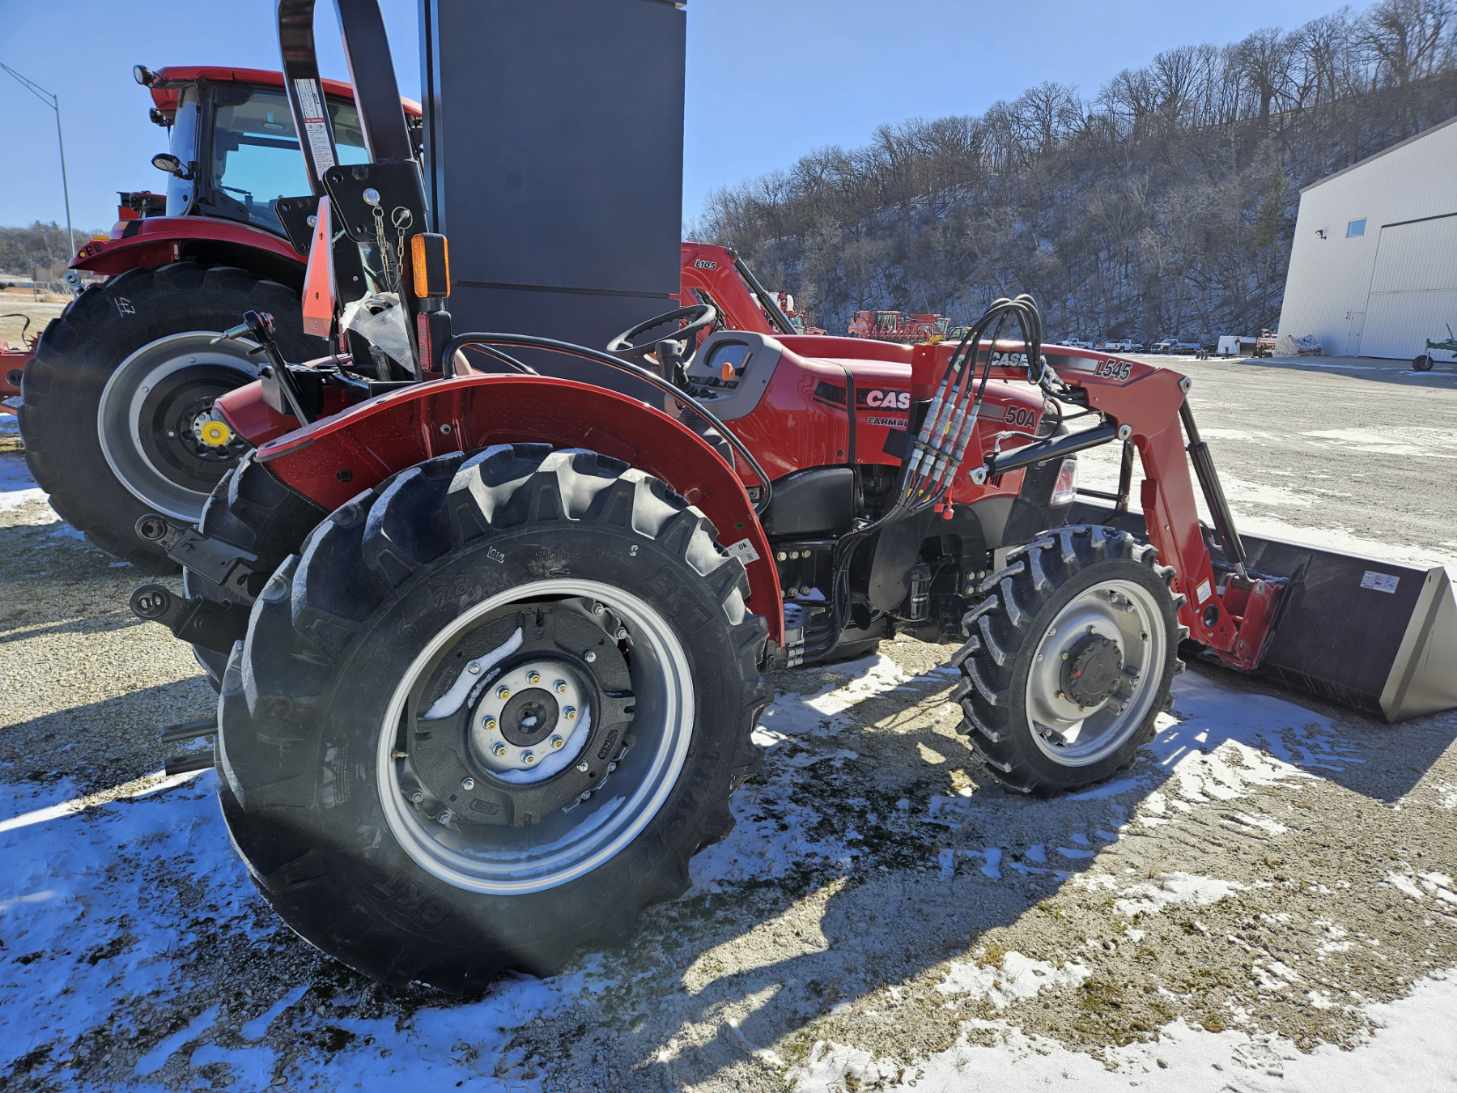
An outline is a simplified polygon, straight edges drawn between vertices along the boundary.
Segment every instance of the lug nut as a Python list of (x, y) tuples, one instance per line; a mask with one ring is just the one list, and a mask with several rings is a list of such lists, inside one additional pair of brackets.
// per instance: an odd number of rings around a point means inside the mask
[(567, 682), (561, 678), (555, 681), (553, 687), (557, 694), (564, 694), (567, 692), (568, 686)]
[(562, 711), (562, 716), (569, 721), (575, 720), (577, 713), (576, 707), (570, 706), (565, 706)]
[(522, 754), (521, 759), (524, 764), (529, 765), (533, 765), (536, 761), (537, 758), (532, 751), (527, 751)]
[(590, 769), (589, 763), (585, 760), (578, 763), (576, 767), (577, 771), (581, 773), (588, 773)]
[(497, 757), (503, 757), (507, 751), (507, 746), (504, 742), (498, 741), (492, 746), (492, 754)]
[(593, 610), (594, 614), (599, 615), (599, 616), (605, 614), (606, 609), (604, 605), (600, 603), (594, 603)]
[(595, 651), (589, 650), (584, 653), (584, 659), (587, 663), (591, 663), (595, 662), (597, 655)]
[(448, 825), (453, 819), (453, 812), (447, 808), (441, 812), (437, 818), (439, 823), (443, 825)]
[(410, 800), (413, 804), (418, 805), (424, 802), (425, 796), (423, 792), (417, 790), (411, 794)]
[(619, 627), (616, 633), (616, 639), (620, 641), (628, 639), (629, 633), (625, 627)]
[(496, 694), (499, 699), (504, 701), (510, 698), (511, 692), (509, 688), (503, 685), (497, 688)]
[(527, 677), (528, 683), (534, 686), (540, 683), (542, 678), (539, 672), (532, 670), (534, 671), (529, 672)]
[(467, 776), (461, 780), (461, 787), (463, 791), (470, 792), (474, 790), (476, 784), (473, 777)]
[(483, 727), (488, 731), (495, 731), (497, 727), (497, 718), (488, 716), (483, 720)]
[(561, 749), (565, 744), (565, 739), (559, 735), (551, 736), (550, 745), (555, 751)]
[(480, 663), (473, 661), (466, 666), (470, 674), (479, 674), (481, 670)]

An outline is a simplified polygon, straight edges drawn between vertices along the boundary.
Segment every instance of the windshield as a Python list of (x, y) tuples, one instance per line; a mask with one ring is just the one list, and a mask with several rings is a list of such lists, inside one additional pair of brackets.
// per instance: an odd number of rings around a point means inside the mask
[[(305, 166), (285, 93), (281, 90), (235, 85), (218, 87), (211, 150), (211, 171), (215, 202), (223, 213), (281, 234), (282, 226), (273, 208), (274, 199), (310, 193)], [(331, 99), (330, 110), (340, 163), (348, 166), (369, 161), (354, 104)]]

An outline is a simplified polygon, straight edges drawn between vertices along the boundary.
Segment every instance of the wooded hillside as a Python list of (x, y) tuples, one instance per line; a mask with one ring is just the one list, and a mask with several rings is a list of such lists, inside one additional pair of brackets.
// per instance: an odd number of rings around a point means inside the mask
[(1278, 319), (1300, 188), (1457, 113), (1457, 24), (1453, 0), (1386, 0), (1362, 14), (1341, 11), (1292, 30), (1264, 29), (1231, 46), (1189, 46), (1161, 53), (1145, 68), (1125, 70), (1088, 101), (1072, 86), (1047, 82), (978, 116), (952, 116), (878, 128), (862, 149), (827, 148), (806, 156), (787, 169), (714, 195), (697, 232), (738, 248), (767, 284), (794, 292), (831, 333), (843, 332), (851, 313), (866, 306), (941, 311), (964, 323), (996, 296), (1031, 291), (1042, 304), (1050, 335), (1211, 338), (1220, 333), (1252, 333)]
[[(37, 222), (27, 227), (0, 227), (0, 274), (10, 274), (58, 284), (73, 254), (65, 227), (54, 223), (45, 224)], [(78, 247), (92, 237), (93, 232), (76, 230), (76, 242)]]

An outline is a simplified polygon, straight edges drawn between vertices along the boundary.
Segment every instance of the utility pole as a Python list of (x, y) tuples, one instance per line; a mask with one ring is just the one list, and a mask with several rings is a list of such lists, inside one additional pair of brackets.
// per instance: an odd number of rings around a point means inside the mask
[(65, 156), (58, 96), (43, 88), (8, 65), (0, 61), (0, 67), (53, 111), (55, 116), (62, 179), (67, 231), (72, 255), (76, 252), (74, 232), (72, 225)]

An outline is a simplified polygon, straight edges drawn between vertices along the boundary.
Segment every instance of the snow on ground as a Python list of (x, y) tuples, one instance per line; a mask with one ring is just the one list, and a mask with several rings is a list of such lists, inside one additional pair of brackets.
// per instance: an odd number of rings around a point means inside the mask
[(1306, 1054), (1286, 1039), (1231, 1030), (1216, 1033), (1176, 1020), (1159, 1029), (1155, 1041), (1108, 1049), (1103, 1058), (1070, 1051), (1054, 1041), (1028, 1036), (1002, 1021), (968, 1021), (962, 1038), (949, 1049), (907, 1066), (840, 1043), (816, 1042), (806, 1063), (790, 1072), (792, 1088), (798, 1092), (915, 1088), (920, 1093), (988, 1089), (1073, 1089), (1083, 1093), (1119, 1093), (1132, 1089), (1224, 1090), (1233, 1093), (1365, 1093), (1381, 1089), (1446, 1090), (1457, 1088), (1457, 1067), (1450, 1048), (1452, 1014), (1457, 1011), (1457, 971), (1424, 979), (1408, 997), (1366, 1011), (1376, 1031), (1353, 1051), (1325, 1044)]
[[(23, 456), (18, 453), (2, 452), (0, 456), (0, 511), (14, 510), (31, 501), (45, 501), (46, 494), (36, 486), (26, 467)], [(8, 415), (0, 415), (0, 424), (13, 419)]]
[(989, 1001), (996, 1010), (1004, 1009), (1014, 1001), (1032, 998), (1045, 989), (1076, 987), (1086, 981), (1092, 972), (1084, 965), (1073, 961), (1059, 966), (1012, 951), (1004, 954), (999, 962), (989, 963), (978, 960), (950, 963), (946, 977), (936, 988), (944, 994), (964, 994)]
[(348, 1045), (325, 1061), (308, 1055), (279, 1075), (276, 1049), (259, 1044), (274, 1021), (302, 998), (309, 985), (302, 980), (259, 1004), (250, 1019), (236, 1028), (220, 1026), (218, 1005), (201, 1008), (163, 1037), (169, 998), (184, 994), (195, 978), (189, 956), (212, 933), (232, 934), (264, 951), (281, 926), (254, 890), (230, 845), (215, 802), (215, 775), (144, 779), (112, 801), (76, 800), (64, 784), (40, 789), (0, 785), (0, 1074), (29, 1055), (28, 1066), (65, 1064), (70, 1046), (98, 1028), (152, 1042), (132, 1069), (139, 1089), (171, 1064), (170, 1076), (188, 1086), (207, 1085), (198, 1068), (220, 1063), (232, 1090), (265, 1090), (281, 1080), (295, 1088), (376, 1088), (389, 1083), (439, 1089), (490, 1078), (513, 1062), (507, 1047), (513, 1030), (588, 989), (585, 972), (545, 980), (506, 980), (478, 1003), (418, 1009), (407, 1019), (358, 1017), (336, 1022), (349, 1034)]

